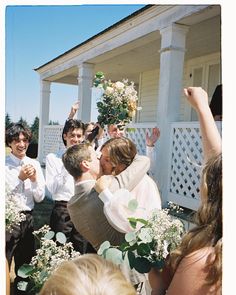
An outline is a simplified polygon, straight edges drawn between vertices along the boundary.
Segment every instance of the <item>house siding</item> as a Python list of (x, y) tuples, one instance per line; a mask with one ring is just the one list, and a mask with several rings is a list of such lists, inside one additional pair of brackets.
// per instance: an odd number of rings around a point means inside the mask
[(142, 123), (145, 122), (151, 122), (156, 121), (157, 112), (158, 94), (158, 89), (159, 73), (159, 69), (148, 71), (147, 71), (140, 74), (140, 80), (139, 95), (140, 99), (139, 100), (139, 104), (142, 108), (138, 115), (138, 122)]
[[(141, 123), (150, 122), (157, 122), (157, 110), (159, 86), (159, 69), (143, 72), (140, 74), (139, 95), (139, 104), (143, 109), (138, 113), (137, 118), (137, 122)], [(213, 64), (221, 64), (220, 55), (219, 53), (212, 54), (195, 58), (185, 62), (183, 74), (183, 83), (182, 81), (183, 88), (190, 86), (193, 86), (193, 82), (190, 76), (193, 67), (203, 67), (204, 69), (203, 85), (198, 85), (207, 90), (208, 88), (208, 75), (207, 66)], [(180, 100), (179, 121), (191, 121), (191, 110), (189, 105), (186, 101), (184, 94), (182, 94)], [(220, 79), (216, 84), (216, 85), (220, 83)]]

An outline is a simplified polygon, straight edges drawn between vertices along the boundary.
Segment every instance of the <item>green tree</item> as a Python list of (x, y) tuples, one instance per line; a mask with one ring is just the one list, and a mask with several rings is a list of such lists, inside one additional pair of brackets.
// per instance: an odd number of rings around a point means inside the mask
[(32, 141), (30, 142), (34, 143), (38, 143), (39, 126), (39, 117), (36, 116), (30, 129), (31, 129), (32, 135)]
[(50, 120), (49, 123), (49, 125), (59, 125), (59, 122), (58, 121), (54, 121)]
[(12, 123), (11, 120), (10, 115), (7, 113), (6, 112), (5, 119), (5, 128), (7, 129), (10, 125)]
[(17, 123), (21, 124), (25, 127), (30, 129), (30, 128), (26, 120), (22, 118), (22, 115)]

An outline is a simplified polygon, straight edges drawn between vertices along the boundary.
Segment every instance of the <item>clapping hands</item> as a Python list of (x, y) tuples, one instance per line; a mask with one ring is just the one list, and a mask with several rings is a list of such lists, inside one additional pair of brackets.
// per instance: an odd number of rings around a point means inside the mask
[(36, 180), (36, 169), (32, 166), (34, 165), (28, 164), (22, 166), (18, 177), (19, 177), (19, 179), (23, 181), (27, 179), (30, 179), (30, 181), (35, 182)]

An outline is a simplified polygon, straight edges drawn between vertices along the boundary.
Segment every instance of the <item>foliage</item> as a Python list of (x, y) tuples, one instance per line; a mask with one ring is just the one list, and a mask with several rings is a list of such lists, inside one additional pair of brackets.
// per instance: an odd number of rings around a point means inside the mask
[(10, 126), (11, 122), (11, 119), (9, 114), (7, 113), (6, 112), (5, 119), (5, 123), (6, 129)]
[(18, 226), (21, 222), (25, 220), (26, 217), (25, 214), (24, 214), (20, 212), (21, 209), (20, 208), (19, 199), (17, 194), (13, 194), (7, 186), (7, 183), (6, 185), (6, 189), (5, 208), (5, 225), (6, 231), (10, 232), (11, 233), (14, 227), (14, 226)]
[(34, 143), (38, 143), (39, 127), (39, 117), (36, 116), (33, 122), (33, 123), (30, 128), (32, 133), (32, 138), (31, 142)]
[(123, 81), (111, 82), (110, 80), (106, 80), (103, 72), (97, 72), (94, 78), (93, 85), (102, 89), (103, 93), (99, 102), (97, 102), (97, 106), (99, 114), (98, 117), (98, 121), (103, 128), (104, 125), (117, 124), (125, 124), (130, 122), (135, 115), (136, 110), (142, 109), (139, 107), (137, 107), (137, 100), (138, 102), (137, 92), (134, 86), (134, 82), (130, 82), (126, 79), (121, 80)]
[[(164, 209), (160, 210), (156, 209), (148, 220), (133, 218), (129, 218), (130, 225), (135, 229), (129, 232), (125, 235), (125, 240), (119, 247), (112, 247), (108, 241), (104, 242), (100, 247), (97, 253), (105, 258), (110, 260), (119, 265), (123, 259), (128, 259), (131, 269), (134, 268), (141, 273), (148, 273), (152, 267), (156, 267), (162, 269), (167, 255), (179, 245), (181, 241), (181, 238), (184, 232), (184, 227), (181, 221), (169, 215), (169, 209)], [(142, 226), (136, 229), (141, 222)]]
[(29, 264), (25, 264), (20, 267), (17, 274), (20, 277), (29, 281), (20, 281), (17, 286), (19, 290), (34, 294), (39, 292), (47, 279), (51, 274), (63, 261), (71, 259), (80, 254), (74, 251), (72, 243), (66, 243), (66, 238), (64, 234), (60, 232), (56, 234), (52, 231), (48, 225), (44, 225), (41, 229), (33, 232), (35, 236), (40, 242), (40, 247), (36, 251), (36, 256), (34, 256)]
[(59, 122), (58, 121), (54, 121), (50, 120), (49, 123), (49, 125), (59, 125)]
[(26, 120), (24, 119), (23, 119), (22, 115), (17, 123), (21, 124), (22, 125), (26, 128), (30, 129), (30, 128)]

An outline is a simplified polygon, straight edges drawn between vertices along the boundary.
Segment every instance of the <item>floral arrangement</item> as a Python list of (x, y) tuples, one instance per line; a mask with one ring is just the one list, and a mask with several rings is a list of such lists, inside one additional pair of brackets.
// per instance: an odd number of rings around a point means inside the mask
[(23, 221), (27, 218), (26, 217), (24, 213), (20, 212), (20, 207), (18, 199), (17, 194), (14, 195), (9, 189), (6, 184), (6, 189), (5, 208), (5, 225), (6, 231), (7, 231), (11, 233), (13, 229), (13, 227), (18, 225)]
[[(97, 253), (107, 259), (111, 260), (117, 264), (121, 264), (123, 260), (128, 259), (131, 269), (135, 268), (139, 273), (147, 273), (154, 267), (161, 269), (163, 268), (165, 260), (168, 254), (180, 244), (182, 236), (184, 232), (184, 228), (183, 224), (179, 219), (175, 218), (169, 214), (170, 210), (166, 208), (161, 210), (156, 209), (148, 220), (132, 218), (129, 218), (130, 225), (135, 229), (125, 235), (125, 240), (119, 247), (114, 247), (110, 245), (109, 241), (105, 241), (100, 247)], [(138, 223), (143, 224), (137, 231), (136, 228)]]
[[(52, 231), (50, 231), (50, 227), (48, 225), (44, 225), (42, 228), (37, 231), (34, 231), (33, 233), (40, 243), (40, 247), (36, 251), (36, 255), (31, 260), (30, 264), (25, 264), (20, 267), (17, 274), (20, 278), (26, 279), (27, 277), (27, 281), (20, 281), (17, 286), (19, 290), (34, 294), (39, 292), (43, 285), (50, 275), (63, 261), (71, 259), (80, 254), (80, 253), (74, 251), (72, 243), (66, 243), (66, 238), (64, 234), (60, 232), (56, 234)], [(51, 239), (55, 237), (55, 241)]]
[(123, 79), (122, 81), (112, 82), (110, 80), (106, 80), (103, 72), (97, 72), (94, 78), (93, 85), (102, 89), (103, 93), (99, 102), (97, 102), (97, 106), (99, 114), (98, 117), (98, 122), (101, 126), (113, 124), (118, 124), (122, 123), (123, 125), (130, 122), (135, 115), (136, 111), (142, 108), (137, 106), (138, 97), (137, 96), (137, 92), (134, 87), (134, 82), (129, 83), (127, 79)]

